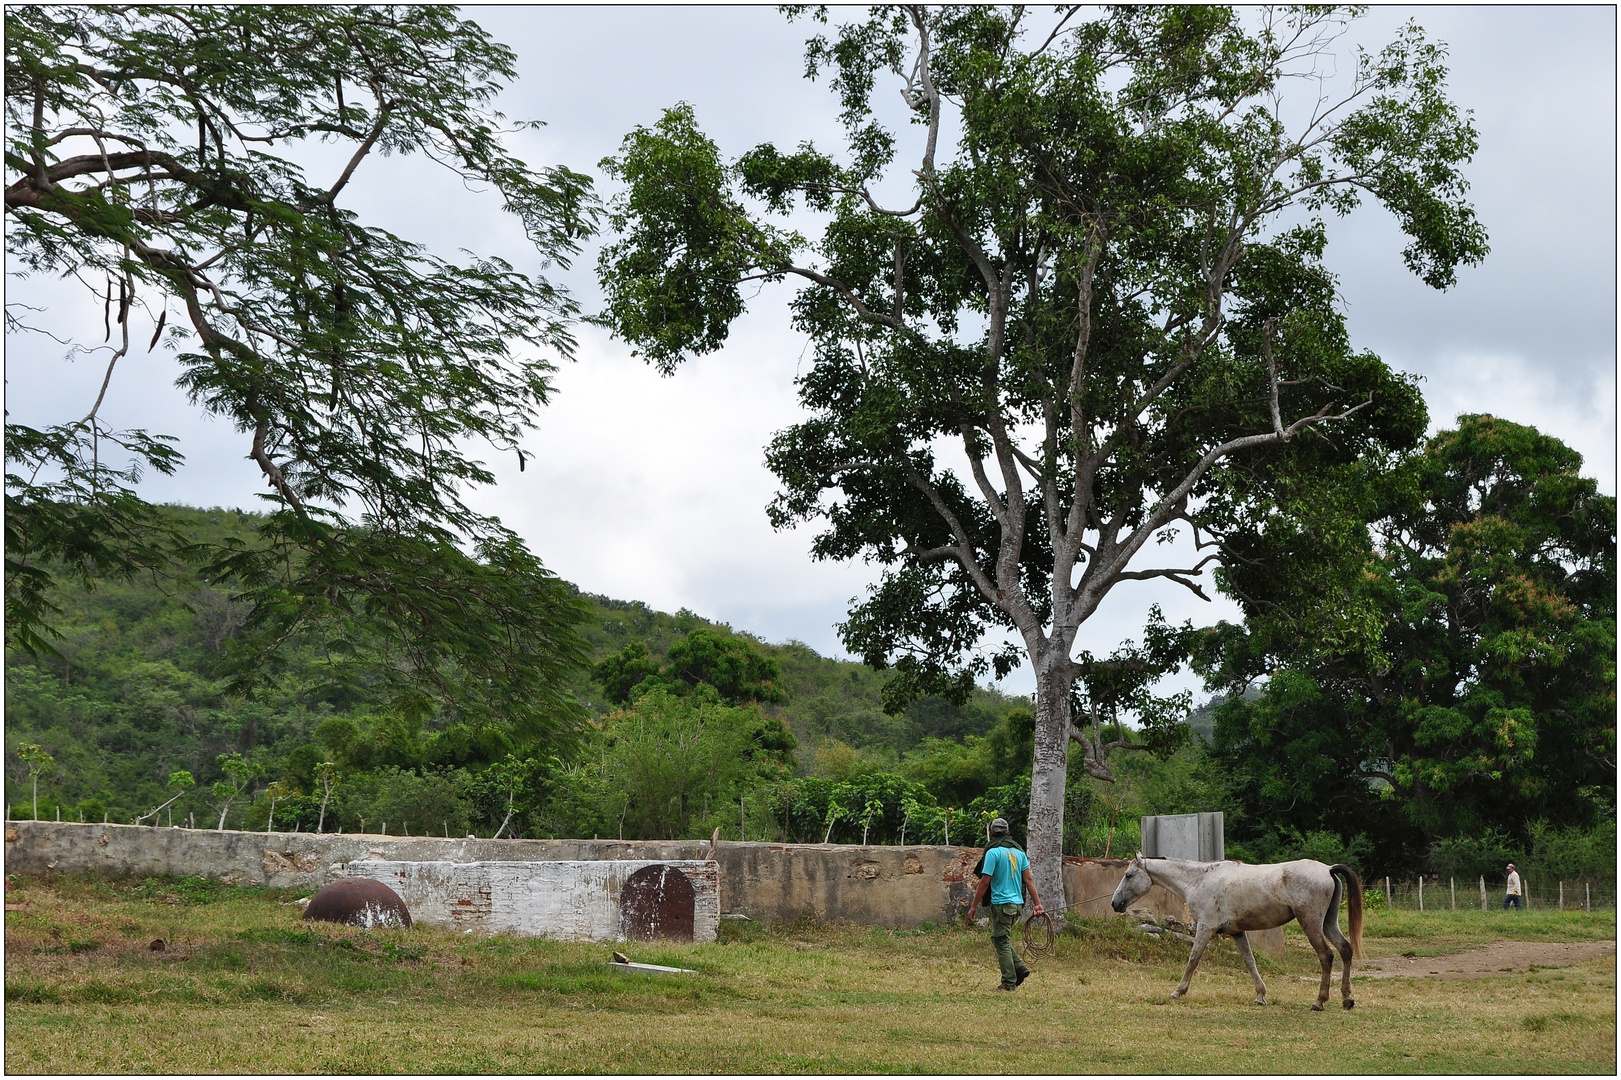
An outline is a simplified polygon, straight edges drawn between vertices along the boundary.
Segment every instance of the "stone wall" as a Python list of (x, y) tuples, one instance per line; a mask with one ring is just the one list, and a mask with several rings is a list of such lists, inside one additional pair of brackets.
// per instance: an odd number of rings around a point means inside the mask
[[(258, 885), (312, 892), (350, 872), (348, 864), (362, 860), (402, 863), (553, 862), (691, 862), (711, 858), (708, 841), (510, 840), (412, 838), (363, 834), (291, 834), (25, 821), (6, 823), (6, 870), (14, 871), (98, 872), (116, 876), (204, 876), (229, 884)], [(712, 855), (719, 867), (719, 910), (767, 922), (791, 921), (803, 916), (891, 927), (948, 921), (962, 913), (972, 895), (978, 848), (931, 846), (794, 845), (721, 842)], [(1083, 916), (1112, 916), (1107, 902), (1127, 866), (1124, 860), (1064, 859), (1065, 901)], [(1185, 906), (1157, 886), (1135, 905), (1185, 919)]]
[(365, 859), (346, 864), (349, 875), (370, 878), (388, 885), (401, 897), (415, 922), (448, 928), (546, 937), (558, 940), (607, 942), (625, 940), (621, 918), (621, 900), (628, 878), (645, 867), (667, 865), (681, 871), (693, 888), (692, 940), (701, 943), (716, 941), (720, 914), (718, 872), (714, 861), (655, 862), (640, 860), (455, 862), (399, 862)]

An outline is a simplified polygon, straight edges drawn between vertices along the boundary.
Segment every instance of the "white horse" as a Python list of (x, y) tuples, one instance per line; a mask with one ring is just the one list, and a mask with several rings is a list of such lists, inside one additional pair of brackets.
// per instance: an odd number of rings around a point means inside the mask
[[(1216, 934), (1231, 936), (1256, 986), (1255, 1004), (1266, 1004), (1266, 992), (1245, 932), (1277, 928), (1297, 918), (1322, 964), (1322, 979), (1318, 999), (1311, 1009), (1320, 1012), (1329, 997), (1334, 949), (1338, 949), (1343, 961), (1342, 988), (1343, 1008), (1352, 1009), (1355, 1003), (1351, 995), (1351, 959), (1360, 956), (1363, 919), (1362, 881), (1350, 867), (1340, 863), (1331, 867), (1310, 859), (1267, 865), (1250, 865), (1233, 861), (1205, 862), (1143, 857), (1140, 852), (1132, 860), (1110, 903), (1120, 913), (1157, 883), (1184, 899), (1197, 925), (1189, 963), (1172, 1000), (1184, 996), (1207, 944)], [(1350, 941), (1340, 933), (1337, 917), (1342, 895), (1342, 878), (1348, 898)]]

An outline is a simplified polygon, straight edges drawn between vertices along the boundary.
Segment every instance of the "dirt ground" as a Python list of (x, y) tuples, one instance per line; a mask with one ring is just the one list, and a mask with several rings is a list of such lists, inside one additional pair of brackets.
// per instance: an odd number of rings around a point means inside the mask
[[(1397, 955), (1368, 957), (1354, 966), (1354, 977), (1432, 977), (1443, 980), (1476, 979), (1528, 971), (1533, 968), (1562, 967), (1598, 956), (1616, 953), (1616, 943), (1612, 941), (1558, 942), (1503, 941), (1480, 948), (1448, 955), (1421, 957)], [(1304, 981), (1315, 981), (1318, 976), (1307, 976)]]

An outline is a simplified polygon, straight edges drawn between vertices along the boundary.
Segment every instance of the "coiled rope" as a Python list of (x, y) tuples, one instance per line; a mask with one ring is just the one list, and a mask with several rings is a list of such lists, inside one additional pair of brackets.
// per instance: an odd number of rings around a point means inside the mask
[[(1050, 912), (1044, 911), (1039, 915), (1033, 915), (1023, 922), (1019, 950), (1028, 962), (1032, 963), (1055, 952), (1058, 933)], [(1063, 911), (1067, 912), (1112, 894), (1106, 893), (1078, 901), (1064, 906)]]
[(1052, 954), (1056, 947), (1057, 933), (1052, 918), (1044, 910), (1041, 914), (1032, 916), (1023, 922), (1020, 951), (1028, 962), (1033, 964), (1036, 960)]

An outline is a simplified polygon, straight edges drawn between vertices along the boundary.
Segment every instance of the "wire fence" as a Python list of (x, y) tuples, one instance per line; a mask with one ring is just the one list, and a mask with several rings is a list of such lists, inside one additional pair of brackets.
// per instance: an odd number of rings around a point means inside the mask
[[(1486, 878), (1464, 879), (1426, 875), (1422, 879), (1374, 877), (1364, 881), (1365, 888), (1377, 894), (1370, 897), (1372, 907), (1382, 902), (1394, 910), (1429, 911), (1500, 910), (1505, 907), (1506, 880)], [(1521, 893), (1523, 905), (1528, 909), (1587, 910), (1616, 910), (1616, 881), (1581, 878), (1548, 881), (1522, 877)]]

